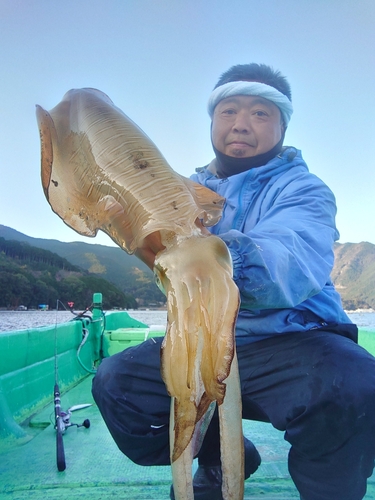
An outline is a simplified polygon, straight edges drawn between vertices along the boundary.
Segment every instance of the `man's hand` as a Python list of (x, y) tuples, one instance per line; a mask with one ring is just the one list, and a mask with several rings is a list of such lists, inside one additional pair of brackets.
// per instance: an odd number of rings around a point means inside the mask
[[(135, 255), (141, 260), (153, 271), (155, 258), (157, 253), (165, 249), (165, 247), (162, 243), (160, 234), (159, 230), (147, 236), (143, 241), (142, 246), (135, 251)], [(210, 233), (206, 227), (202, 224), (200, 219), (196, 219), (195, 223), (197, 227), (199, 227), (203, 235), (210, 235)]]
[(135, 255), (141, 260), (153, 271), (154, 265), (155, 257), (158, 252), (165, 249), (165, 247), (162, 243), (160, 233), (158, 230), (157, 232), (152, 233), (146, 237), (143, 241), (142, 246), (135, 251)]

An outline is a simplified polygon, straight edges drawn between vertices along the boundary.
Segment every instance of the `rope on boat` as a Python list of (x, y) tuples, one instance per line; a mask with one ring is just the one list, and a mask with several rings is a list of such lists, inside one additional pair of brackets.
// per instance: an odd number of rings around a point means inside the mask
[(77, 353), (76, 353), (78, 361), (82, 368), (86, 371), (90, 373), (96, 373), (96, 370), (94, 369), (90, 369), (85, 366), (80, 357), (80, 351), (83, 346), (86, 342), (88, 338), (89, 334), (89, 330), (87, 328), (83, 327), (82, 330), (83, 334), (83, 338), (77, 350)]

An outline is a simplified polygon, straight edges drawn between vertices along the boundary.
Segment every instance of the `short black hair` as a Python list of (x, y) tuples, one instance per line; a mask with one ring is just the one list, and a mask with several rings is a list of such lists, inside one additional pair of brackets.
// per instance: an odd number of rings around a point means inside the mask
[(290, 85), (285, 77), (278, 71), (269, 66), (264, 64), (251, 63), (249, 64), (241, 64), (232, 66), (220, 76), (219, 80), (214, 88), (216, 88), (224, 84), (235, 81), (246, 81), (263, 83), (273, 87), (285, 95), (291, 102), (292, 98)]

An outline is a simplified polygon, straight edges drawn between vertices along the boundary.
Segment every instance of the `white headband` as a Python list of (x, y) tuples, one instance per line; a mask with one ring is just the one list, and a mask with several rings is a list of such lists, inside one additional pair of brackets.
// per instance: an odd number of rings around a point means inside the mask
[(287, 96), (277, 90), (273, 87), (262, 83), (243, 81), (237, 81), (235, 82), (230, 82), (222, 85), (213, 90), (209, 99), (208, 106), (208, 112), (211, 118), (212, 118), (216, 105), (223, 99), (236, 95), (254, 95), (262, 97), (274, 103), (279, 108), (287, 127), (293, 112), (293, 107), (291, 102), (287, 97)]

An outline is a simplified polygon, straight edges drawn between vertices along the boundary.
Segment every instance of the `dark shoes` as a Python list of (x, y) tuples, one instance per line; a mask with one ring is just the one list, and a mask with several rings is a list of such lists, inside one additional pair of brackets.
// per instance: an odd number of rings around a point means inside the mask
[(244, 437), (244, 455), (245, 467), (244, 476), (245, 480), (249, 478), (251, 474), (254, 474), (257, 470), (261, 463), (261, 458), (259, 452), (251, 441)]
[[(193, 480), (194, 500), (223, 500), (221, 488), (222, 486), (222, 475), (221, 466), (211, 466), (199, 465)], [(261, 462), (261, 457), (252, 442), (245, 438), (244, 437), (245, 457), (245, 479), (249, 478), (258, 468)], [(171, 486), (170, 495), (170, 500), (175, 500), (173, 486)]]
[[(194, 476), (193, 482), (194, 498), (196, 500), (223, 500), (221, 488), (222, 482), (222, 475), (221, 466), (205, 467), (207, 466), (199, 466)], [(172, 485), (170, 498), (175, 499)]]

